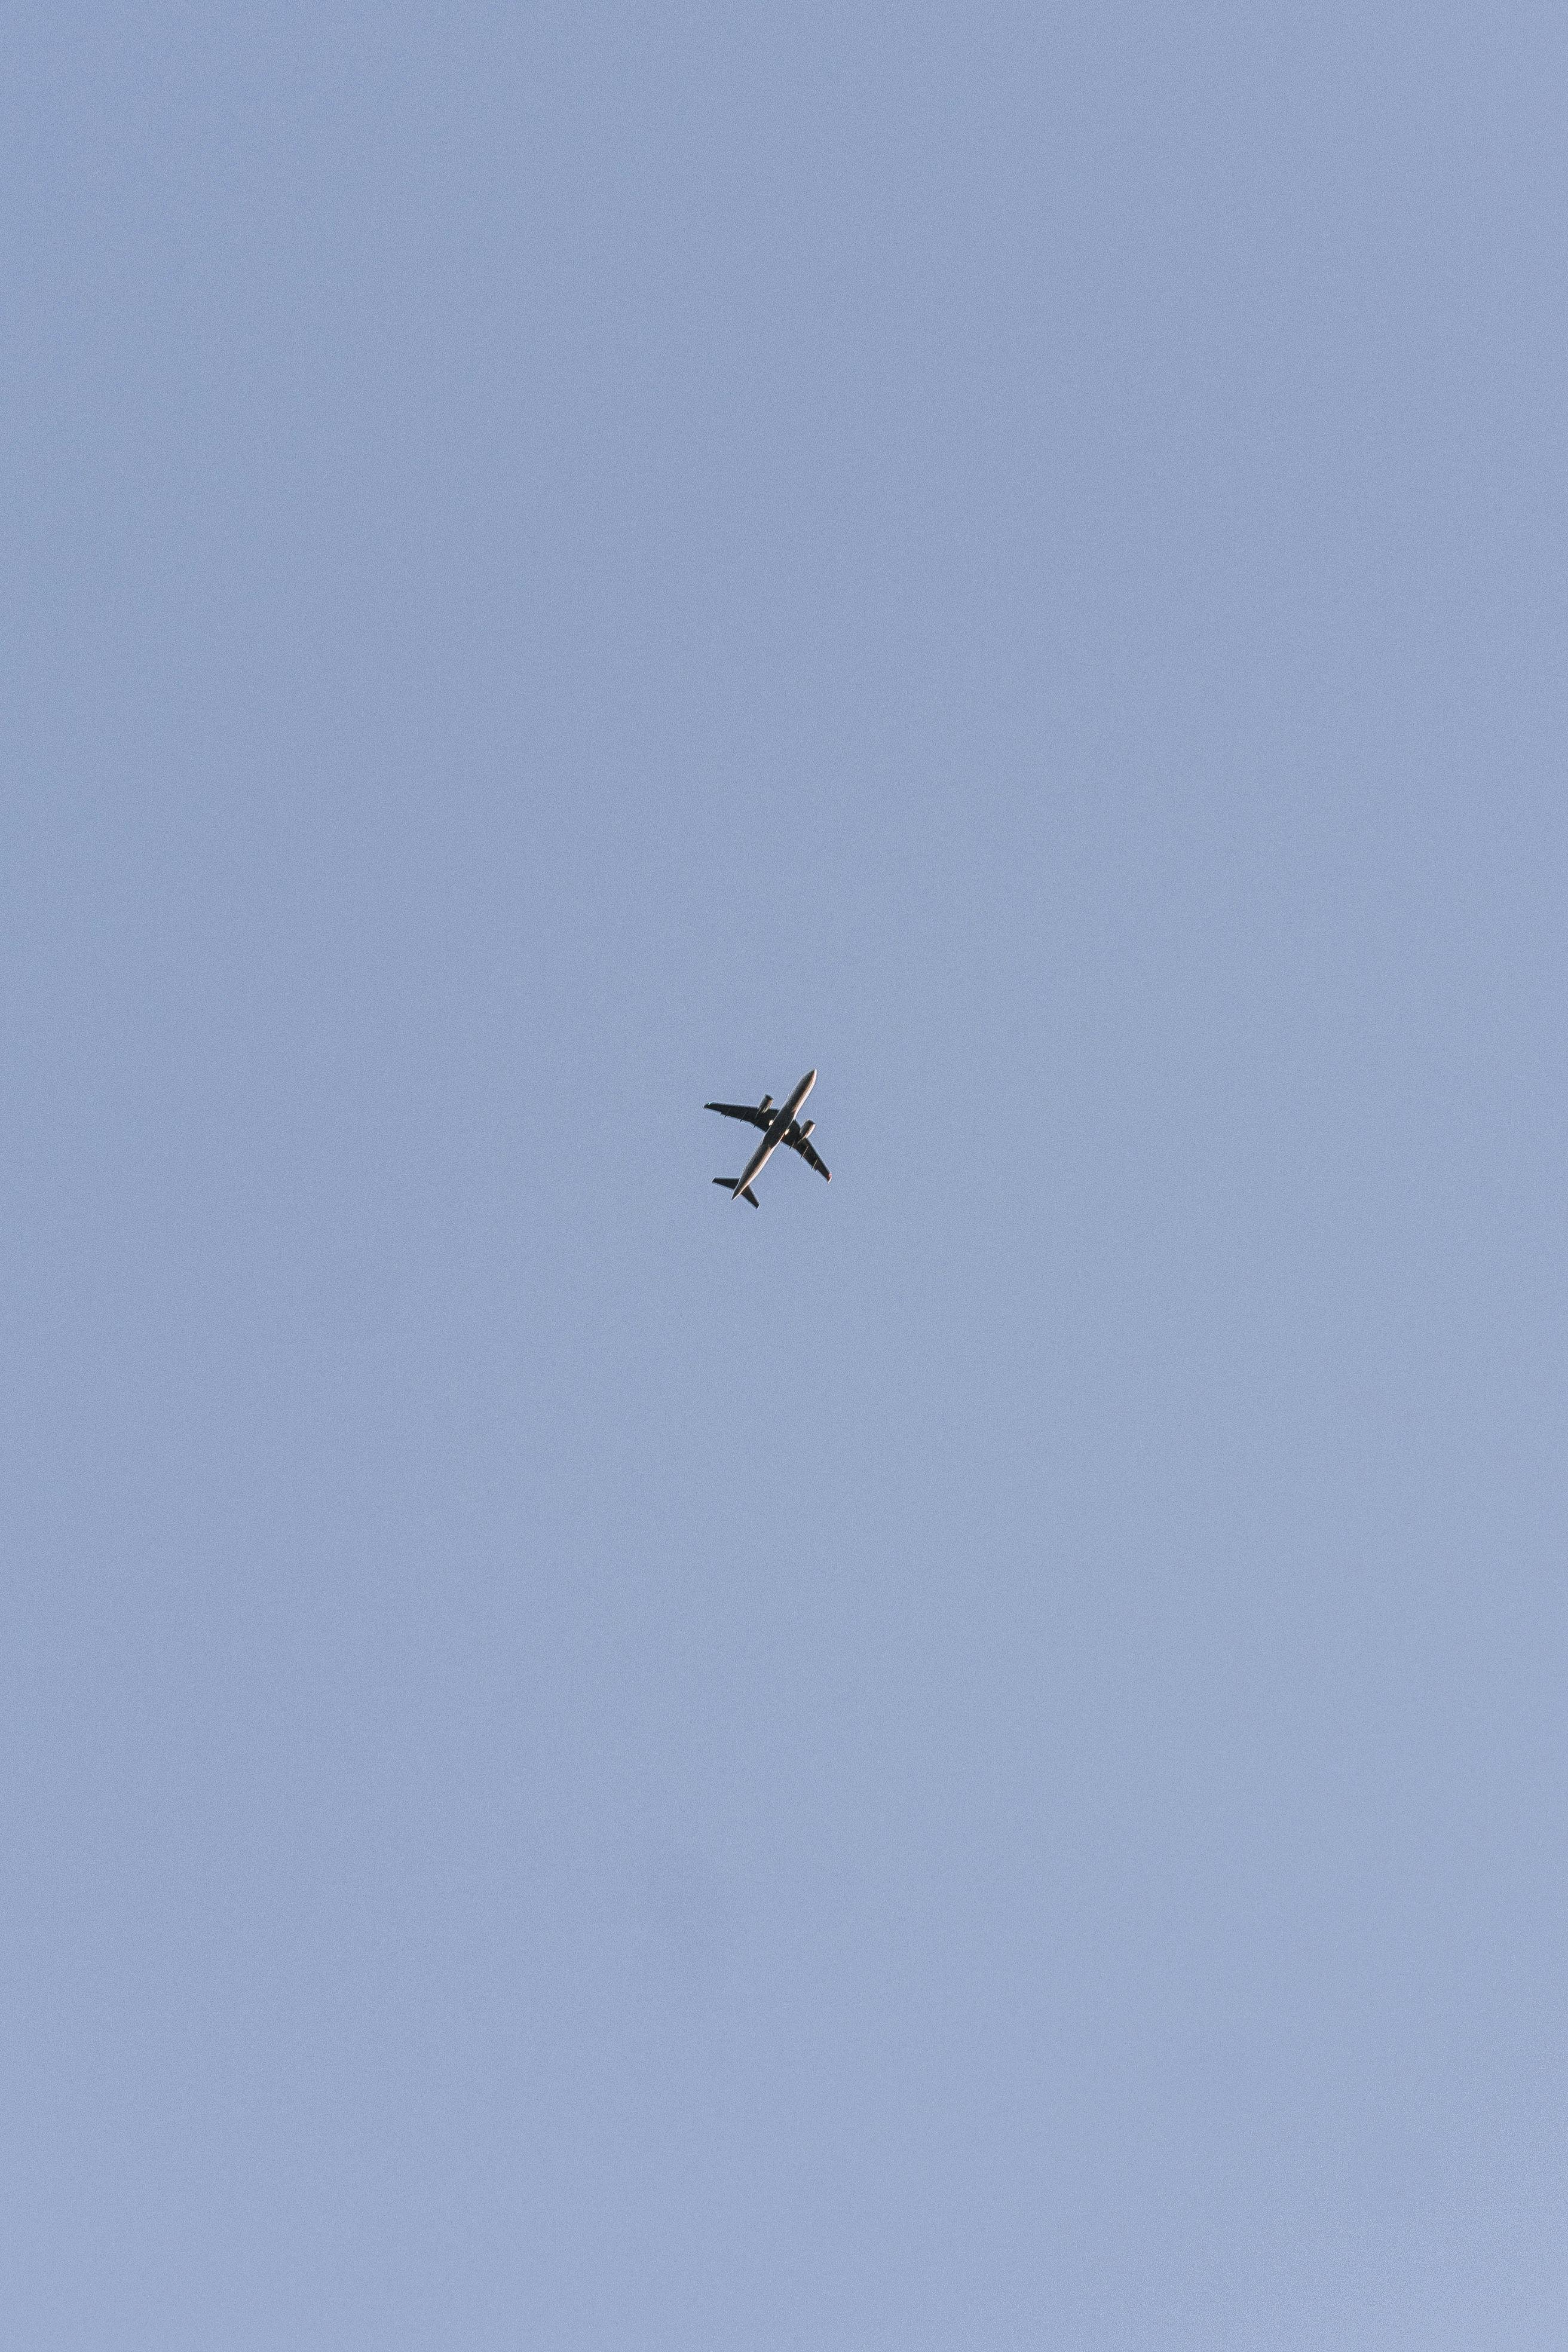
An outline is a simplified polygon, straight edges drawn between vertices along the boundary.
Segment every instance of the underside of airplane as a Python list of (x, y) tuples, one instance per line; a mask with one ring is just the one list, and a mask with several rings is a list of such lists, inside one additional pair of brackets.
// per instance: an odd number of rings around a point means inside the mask
[(745, 1122), (762, 1130), (763, 1139), (739, 1178), (715, 1177), (713, 1182), (755, 1207), (761, 1206), (752, 1184), (776, 1150), (781, 1147), (795, 1151), (811, 1167), (830, 1181), (830, 1172), (808, 1140), (816, 1123), (813, 1120), (798, 1121), (796, 1115), (816, 1080), (816, 1070), (808, 1072), (782, 1106), (774, 1107), (771, 1095), (764, 1095), (757, 1106), (710, 1102), (705, 1108), (724, 1117)]

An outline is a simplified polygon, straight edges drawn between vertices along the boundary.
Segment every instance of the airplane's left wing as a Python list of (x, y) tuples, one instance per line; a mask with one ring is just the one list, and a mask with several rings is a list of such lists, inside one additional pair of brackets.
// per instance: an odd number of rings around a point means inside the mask
[(763, 1111), (755, 1106), (729, 1104), (714, 1102), (706, 1104), (703, 1108), (731, 1118), (742, 1120), (765, 1131), (771, 1126), (773, 1115), (772, 1111)]

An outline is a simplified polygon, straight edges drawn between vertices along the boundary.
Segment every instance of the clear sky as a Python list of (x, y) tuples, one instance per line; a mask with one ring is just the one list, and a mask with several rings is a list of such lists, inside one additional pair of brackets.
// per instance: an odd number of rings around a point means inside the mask
[[(5, 1570), (0, 1673), (0, 2306), (27, 2352), (1530, 2352), (1559, 2346), (1568, 2286), (1566, 1399), (1568, 15), (1554, 5), (51, 5), (13, 16), (3, 60), (5, 803), (0, 845)], [(712, 1189), (746, 1145), (703, 1101), (782, 1093), (810, 1066), (830, 1188), (786, 1158), (752, 1213)]]

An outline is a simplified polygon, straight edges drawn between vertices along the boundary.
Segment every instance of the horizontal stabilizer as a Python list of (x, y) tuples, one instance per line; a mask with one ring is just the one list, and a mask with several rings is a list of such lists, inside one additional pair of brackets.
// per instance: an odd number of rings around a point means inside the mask
[[(730, 1191), (733, 1194), (740, 1189), (740, 1179), (715, 1178), (711, 1180), (713, 1183)], [(754, 1207), (760, 1207), (760, 1202), (749, 1184), (741, 1192), (741, 1196), (747, 1201)]]

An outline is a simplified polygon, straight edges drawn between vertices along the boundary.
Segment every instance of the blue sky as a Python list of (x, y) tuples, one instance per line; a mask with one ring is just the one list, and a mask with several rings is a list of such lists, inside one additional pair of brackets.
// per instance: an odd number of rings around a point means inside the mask
[[(3, 2302), (29, 2347), (758, 2347), (758, 2352), (1554, 2346), (1564, 2296), (1564, 853), (1563, 18), (1552, 8), (930, 7), (79, 7), (65, 1), (12, 27), (5, 77), (5, 761), (0, 991), (5, 1051)], [(754, 1216), (712, 1189), (738, 1146), (702, 1102), (782, 1093), (809, 1066), (830, 1185), (775, 1163)]]

